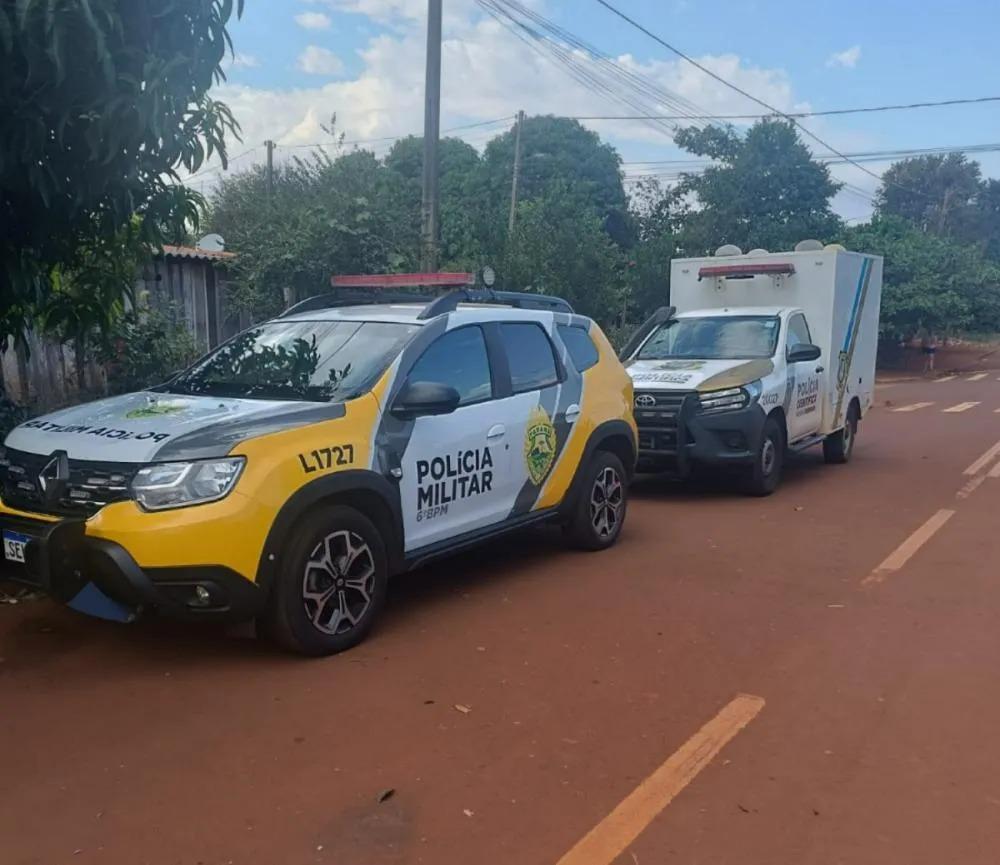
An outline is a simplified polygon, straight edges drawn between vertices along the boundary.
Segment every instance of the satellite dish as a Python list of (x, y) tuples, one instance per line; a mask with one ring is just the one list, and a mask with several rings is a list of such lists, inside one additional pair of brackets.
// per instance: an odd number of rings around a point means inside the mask
[(218, 234), (212, 233), (201, 238), (197, 243), (197, 248), (206, 251), (217, 252), (221, 252), (225, 250), (225, 243), (223, 237)]
[(715, 252), (715, 257), (729, 257), (742, 255), (742, 251), (738, 246), (731, 244), (727, 244), (718, 248)]
[(824, 247), (824, 251), (846, 251), (846, 248), (842, 244), (834, 243), (832, 244), (828, 244)]
[(757, 248), (750, 250), (747, 254), (752, 256), (755, 255), (764, 255), (769, 254), (768, 250), (761, 248)]
[(813, 239), (808, 239), (798, 242), (794, 248), (794, 252), (811, 252), (822, 251), (824, 247), (821, 241)]

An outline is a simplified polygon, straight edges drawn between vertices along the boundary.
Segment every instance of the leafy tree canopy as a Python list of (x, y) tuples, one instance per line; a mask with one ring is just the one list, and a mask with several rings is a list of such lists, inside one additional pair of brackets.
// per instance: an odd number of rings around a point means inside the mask
[(747, 249), (759, 247), (774, 250), (789, 249), (804, 238), (828, 239), (838, 234), (841, 226), (840, 220), (831, 210), (830, 201), (841, 186), (830, 178), (828, 167), (815, 162), (790, 123), (777, 120), (764, 120), (757, 123), (744, 135), (731, 128), (684, 129), (676, 135), (676, 143), (689, 152), (710, 158), (719, 163), (699, 174), (686, 175), (679, 185), (678, 194), (694, 197), (695, 203), (684, 216), (680, 240), (685, 255), (707, 254), (726, 242)]
[[(179, 168), (195, 171), (216, 151), (225, 159), (224, 135), (237, 131), (230, 110), (207, 95), (210, 87), (222, 77), (221, 64), (230, 45), (226, 25), (236, 9), (232, 0), (0, 0), (0, 159), (0, 337), (20, 331), (37, 298), (51, 291), (54, 269), (74, 265), (81, 249), (93, 250), (104, 241), (115, 245), (120, 233), (138, 213), (144, 242), (153, 246), (168, 240), (198, 218), (199, 196), (174, 183)], [(244, 0), (235, 0), (241, 14)]]
[(984, 256), (980, 250), (944, 237), (924, 233), (915, 223), (897, 216), (876, 217), (870, 224), (849, 228), (844, 232), (843, 241), (848, 248), (884, 257), (884, 268), (881, 327), (884, 335), (900, 338), (931, 332), (941, 335), (969, 329), (984, 330), (1000, 330), (1000, 265)]

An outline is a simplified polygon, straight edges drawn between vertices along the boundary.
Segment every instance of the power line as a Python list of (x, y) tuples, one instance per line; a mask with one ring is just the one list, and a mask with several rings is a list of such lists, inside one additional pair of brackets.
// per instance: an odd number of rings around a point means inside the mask
[[(771, 112), (788, 120), (797, 128), (828, 150), (852, 164), (863, 172), (882, 182), (882, 177), (859, 164), (852, 161), (802, 124), (798, 119), (783, 112), (722, 77), (664, 40), (605, 0), (596, 0), (600, 5), (679, 57), (715, 80)], [(892, 184), (910, 193), (928, 198), (931, 197), (917, 190), (912, 190), (894, 183)]]
[[(1000, 102), (1000, 96), (983, 97), (867, 107), (803, 112), (784, 112), (780, 115), (787, 118), (803, 118), (893, 111), (936, 107)], [(775, 115), (771, 114), (712, 114), (687, 116), (683, 115), (611, 115), (577, 116), (568, 119), (580, 121), (628, 121), (651, 120), (677, 121), (685, 119), (710, 121), (715, 120), (752, 120), (765, 119)]]
[[(557, 63), (576, 81), (589, 90), (651, 117), (665, 107), (678, 113), (690, 123), (702, 125), (690, 118), (704, 112), (703, 108), (668, 90), (652, 79), (630, 70), (600, 50), (516, 0), (477, 0), (478, 5), (502, 26), (540, 55)], [(677, 123), (651, 119), (644, 122), (671, 138), (679, 127)]]

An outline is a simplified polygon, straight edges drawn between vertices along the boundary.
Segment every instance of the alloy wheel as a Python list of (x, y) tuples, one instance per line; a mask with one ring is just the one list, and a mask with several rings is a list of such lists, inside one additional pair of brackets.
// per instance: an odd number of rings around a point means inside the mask
[(372, 550), (360, 535), (347, 530), (340, 530), (327, 535), (313, 550), (306, 564), (302, 584), (302, 598), (307, 616), (317, 630), (330, 635), (344, 634), (359, 624), (371, 606), (376, 568)]
[(592, 490), (590, 504), (592, 527), (601, 539), (613, 536), (618, 529), (624, 505), (624, 492), (622, 482), (617, 471), (609, 466), (605, 466), (595, 480)]

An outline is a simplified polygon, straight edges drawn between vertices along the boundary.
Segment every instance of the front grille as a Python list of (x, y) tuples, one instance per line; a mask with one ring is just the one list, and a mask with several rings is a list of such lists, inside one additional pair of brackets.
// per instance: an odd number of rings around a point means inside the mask
[(89, 516), (108, 504), (129, 498), (129, 489), (132, 479), (140, 466), (136, 464), (69, 460), (69, 479), (64, 496), (56, 503), (48, 503), (39, 484), (38, 475), (51, 459), (51, 455), (44, 455), (6, 449), (4, 458), (0, 465), (0, 498), (10, 507), (31, 512), (63, 516)]
[(678, 448), (679, 418), (685, 399), (694, 396), (694, 392), (674, 391), (636, 391), (634, 395), (634, 414), (639, 431), (639, 445), (641, 451), (669, 454), (676, 453)]

